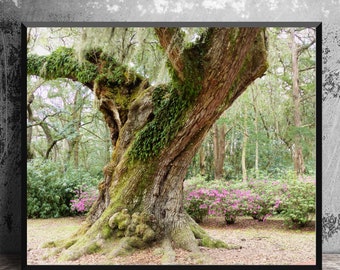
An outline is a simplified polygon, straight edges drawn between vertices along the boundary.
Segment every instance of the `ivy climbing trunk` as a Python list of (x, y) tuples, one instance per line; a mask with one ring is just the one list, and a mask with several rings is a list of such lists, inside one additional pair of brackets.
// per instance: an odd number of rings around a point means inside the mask
[[(156, 28), (155, 33), (169, 61), (171, 81), (168, 85), (151, 86), (147, 80), (118, 63), (100, 50), (91, 50), (85, 56), (85, 62), (77, 64), (74, 52), (68, 49), (63, 49), (48, 57), (29, 56), (28, 61), (28, 73), (42, 76), (48, 79), (64, 77), (79, 81), (93, 90), (99, 102), (101, 111), (110, 130), (111, 142), (114, 149), (110, 162), (104, 167), (104, 179), (99, 185), (100, 195), (91, 209), (86, 222), (72, 239), (49, 244), (65, 246), (61, 259), (75, 259), (86, 253), (102, 252), (112, 256), (123, 254), (137, 248), (142, 248), (156, 241), (162, 241), (165, 252), (175, 246), (197, 252), (199, 245), (214, 247), (232, 247), (223, 242), (211, 238), (188, 216), (183, 207), (183, 182), (192, 159), (199, 148), (206, 134), (218, 118), (245, 90), (250, 83), (264, 74), (267, 69), (265, 35), (264, 29), (254, 28), (210, 28), (193, 44), (184, 46), (183, 31), (179, 28)], [(54, 62), (59, 60), (63, 56), (63, 65), (69, 63), (69, 67), (62, 68), (62, 64), (57, 65), (61, 70), (56, 70)], [(165, 253), (164, 262), (172, 261), (173, 256), (166, 256), (170, 251)], [(120, 243), (112, 245), (116, 240)]]

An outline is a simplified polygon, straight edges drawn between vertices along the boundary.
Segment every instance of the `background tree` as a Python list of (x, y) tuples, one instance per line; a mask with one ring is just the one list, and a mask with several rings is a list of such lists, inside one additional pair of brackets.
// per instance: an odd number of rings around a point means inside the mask
[(225, 151), (226, 143), (225, 139), (226, 133), (225, 125), (222, 121), (221, 123), (216, 122), (214, 125), (213, 130), (213, 136), (214, 156), (214, 178), (216, 179), (220, 179), (223, 177), (224, 173), (224, 169)]
[[(293, 96), (292, 94), (294, 105), (294, 124), (297, 129), (299, 129), (302, 127), (301, 112), (301, 96), (299, 86), (299, 72), (298, 59), (301, 53), (309, 47), (315, 44), (315, 39), (306, 41), (305, 34), (301, 35), (297, 35), (295, 29), (290, 29), (290, 44), (292, 59), (292, 74), (293, 72), (292, 80)], [(301, 141), (301, 134), (297, 133), (294, 139), (294, 165), (296, 173), (299, 175), (303, 174), (305, 171), (304, 159), (302, 150)], [(296, 39), (299, 39), (302, 44), (303, 45), (299, 45)], [(310, 67), (307, 68), (310, 69)]]

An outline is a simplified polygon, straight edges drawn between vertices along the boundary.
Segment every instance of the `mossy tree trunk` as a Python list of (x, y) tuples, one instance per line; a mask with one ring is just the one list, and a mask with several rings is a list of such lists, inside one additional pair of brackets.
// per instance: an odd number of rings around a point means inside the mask
[[(28, 60), (28, 73), (38, 75), (50, 79), (65, 77), (82, 82), (93, 90), (100, 103), (100, 109), (110, 130), (111, 138), (114, 149), (110, 163), (104, 169), (104, 180), (99, 186), (100, 195), (90, 211), (86, 222), (73, 239), (64, 243), (68, 249), (64, 253), (63, 259), (75, 259), (83, 254), (101, 250), (108, 252), (113, 256), (134, 248), (140, 248), (155, 241), (163, 241), (164, 245), (172, 243), (176, 246), (192, 251), (198, 251), (198, 244), (209, 246), (228, 247), (225, 243), (213, 240), (187, 215), (183, 207), (183, 183), (187, 170), (205, 135), (217, 119), (240, 95), (252, 81), (261, 76), (267, 68), (265, 39), (263, 29), (255, 28), (211, 28), (192, 46), (184, 48), (182, 34), (180, 28), (156, 28), (155, 32), (169, 60), (172, 80), (170, 85), (150, 86), (147, 80), (120, 65), (99, 50), (86, 53), (86, 63), (78, 64), (72, 51), (68, 49), (62, 49), (48, 57), (30, 56)], [(108, 247), (108, 243), (120, 238), (120, 244), (113, 249)]]

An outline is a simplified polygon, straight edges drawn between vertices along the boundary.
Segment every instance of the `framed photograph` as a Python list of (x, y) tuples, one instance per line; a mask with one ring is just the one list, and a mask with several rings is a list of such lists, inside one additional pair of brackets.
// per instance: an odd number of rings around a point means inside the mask
[(267, 267), (284, 266), (318, 268), (321, 263), (321, 231), (316, 224), (321, 218), (321, 158), (321, 23), (314, 23), (87, 23), (51, 24), (26, 22), (22, 27), (25, 64), (21, 67), (28, 80), (23, 84), (28, 98), (24, 104), (27, 109), (27, 171), (24, 219), (27, 227), (25, 243), (27, 269), (39, 265), (173, 265)]
[(340, 225), (338, 188), (339, 73), (339, 5), (333, 1), (231, 1), (227, 0), (195, 1), (184, 0), (172, 1), (73, 1), (63, 0), (55, 1), (7, 0), (1, 1), (0, 52), (0, 243), (0, 264), (21, 266), (26, 269), (43, 268), (82, 268), (155, 267), (172, 264), (176, 267), (215, 268), (321, 269), (322, 256), (333, 260), (339, 252)]

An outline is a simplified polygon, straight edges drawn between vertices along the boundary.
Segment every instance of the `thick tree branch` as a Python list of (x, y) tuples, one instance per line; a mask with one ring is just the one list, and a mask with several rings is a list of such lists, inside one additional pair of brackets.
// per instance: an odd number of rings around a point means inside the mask
[(47, 56), (41, 56), (33, 54), (29, 54), (27, 58), (27, 75), (35, 75), (40, 77), (46, 80), (53, 80), (61, 78), (65, 78), (70, 79), (74, 81), (78, 81), (82, 83), (91, 89), (93, 89), (94, 80), (98, 74), (98, 70), (96, 65), (87, 61), (80, 63), (77, 58), (73, 49), (61, 47)]
[(77, 58), (73, 49), (61, 47), (48, 56), (28, 55), (27, 71), (28, 75), (36, 75), (48, 80), (52, 80), (60, 78), (65, 78), (80, 82), (90, 88), (95, 93), (100, 105), (100, 109), (104, 115), (105, 120), (110, 129), (112, 143), (115, 147), (121, 129), (126, 122), (129, 110), (128, 106), (133, 99), (141, 92), (145, 90), (149, 85), (148, 81), (138, 74), (128, 69), (124, 66), (116, 62), (114, 58), (104, 53), (100, 50), (91, 50), (85, 53), (85, 59), (81, 64)]
[(182, 57), (183, 43), (183, 36), (182, 36), (180, 28), (171, 28), (163, 27), (161, 28), (155, 28), (156, 35), (158, 36), (160, 43), (164, 50), (175, 71), (176, 71), (179, 78), (183, 81), (184, 79), (183, 71), (184, 65)]

